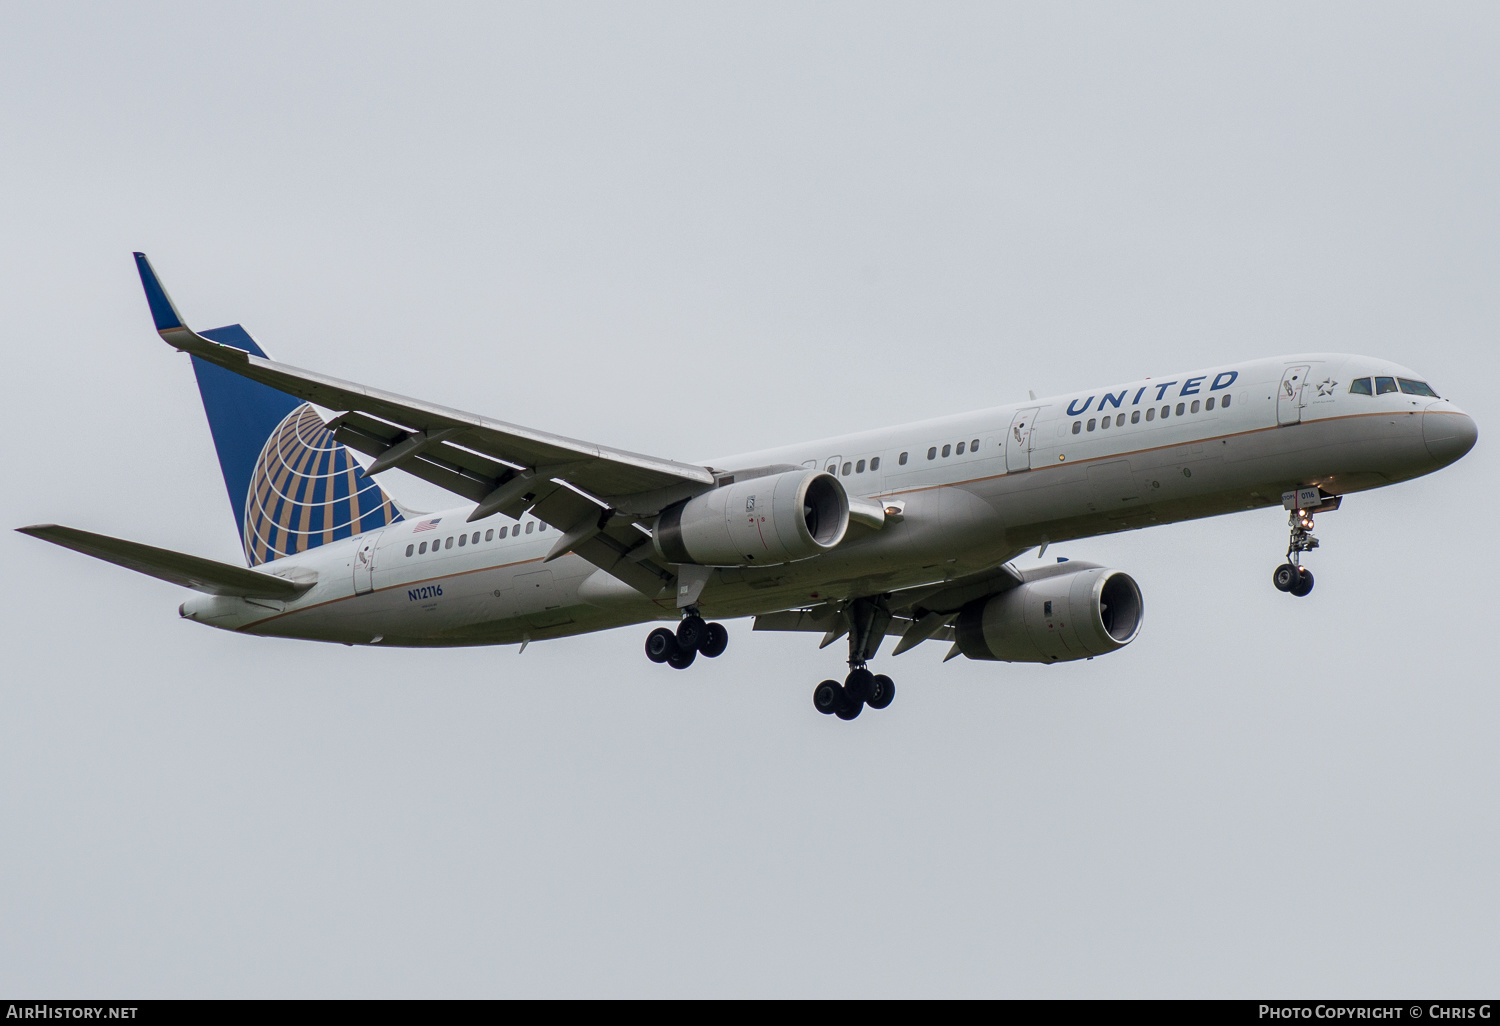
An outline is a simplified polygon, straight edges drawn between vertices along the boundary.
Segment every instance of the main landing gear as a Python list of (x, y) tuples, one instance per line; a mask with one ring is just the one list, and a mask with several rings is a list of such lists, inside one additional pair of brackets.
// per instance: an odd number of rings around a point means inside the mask
[(1309, 533), (1315, 527), (1311, 513), (1303, 510), (1294, 510), (1289, 520), (1290, 536), (1286, 562), (1278, 565), (1273, 572), (1273, 583), (1277, 590), (1302, 598), (1310, 593), (1314, 585), (1314, 575), (1300, 564), (1299, 555), (1319, 547), (1319, 541)]
[(707, 622), (695, 611), (691, 610), (680, 622), (675, 632), (671, 628), (661, 627), (654, 630), (646, 638), (645, 649), (648, 659), (656, 663), (664, 663), (676, 669), (684, 669), (691, 665), (699, 653), (711, 659), (721, 655), (728, 646), (728, 631), (721, 623)]
[(878, 710), (887, 708), (895, 697), (895, 684), (889, 676), (872, 673), (862, 665), (851, 669), (843, 685), (832, 679), (823, 680), (814, 690), (813, 701), (815, 708), (821, 713), (834, 715), (843, 720), (851, 720), (859, 716), (865, 706)]
[(849, 672), (842, 685), (831, 679), (823, 680), (814, 690), (813, 705), (821, 713), (834, 715), (843, 720), (851, 720), (859, 716), (865, 706), (878, 710), (888, 708), (895, 696), (895, 684), (889, 676), (873, 673), (867, 668), (866, 659), (873, 657), (883, 638), (891, 617), (882, 600), (860, 599), (849, 604), (843, 612), (849, 625)]

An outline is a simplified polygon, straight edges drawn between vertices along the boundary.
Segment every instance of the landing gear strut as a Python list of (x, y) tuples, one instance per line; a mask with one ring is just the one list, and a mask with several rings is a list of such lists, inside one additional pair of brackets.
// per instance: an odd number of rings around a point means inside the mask
[(842, 720), (851, 720), (859, 716), (865, 706), (878, 710), (888, 707), (895, 697), (895, 684), (889, 676), (871, 673), (865, 662), (877, 651), (891, 616), (883, 600), (866, 598), (852, 601), (842, 613), (848, 625), (850, 670), (843, 685), (832, 679), (821, 681), (814, 690), (813, 704), (820, 713), (835, 715)]
[(1314, 580), (1312, 573), (1300, 564), (1300, 554), (1319, 547), (1319, 540), (1309, 533), (1314, 527), (1314, 521), (1310, 511), (1293, 510), (1289, 519), (1290, 537), (1285, 563), (1279, 564), (1273, 572), (1273, 584), (1279, 591), (1286, 592), (1298, 597), (1304, 597), (1313, 590)]
[(705, 621), (696, 609), (690, 608), (675, 630), (664, 627), (656, 628), (647, 637), (645, 647), (647, 658), (656, 663), (664, 663), (676, 669), (684, 669), (691, 665), (699, 654), (709, 658), (716, 658), (726, 650), (728, 642), (728, 631), (721, 623)]

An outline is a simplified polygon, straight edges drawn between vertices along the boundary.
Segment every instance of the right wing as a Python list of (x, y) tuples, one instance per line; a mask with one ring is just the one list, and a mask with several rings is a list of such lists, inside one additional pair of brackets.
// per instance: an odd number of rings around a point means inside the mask
[[(862, 655), (872, 659), (884, 636), (901, 638), (892, 654), (899, 655), (930, 639), (956, 642), (955, 622), (961, 609), (970, 602), (1006, 591), (1024, 583), (1026, 576), (1009, 562), (944, 582), (861, 598), (873, 601), (874, 615), (869, 624), (871, 632)], [(824, 634), (819, 648), (826, 647), (852, 631), (856, 612), (854, 600), (827, 602), (807, 608), (756, 615), (753, 629), (759, 631), (798, 631)], [(956, 643), (947, 659), (957, 654)]]
[(632, 522), (714, 487), (715, 475), (710, 468), (629, 452), (518, 426), (265, 359), (213, 341), (187, 327), (142, 253), (134, 254), (158, 334), (176, 349), (325, 408), (345, 411), (331, 423), (338, 441), (375, 458), (367, 473), (374, 474), (396, 467), (477, 503), (469, 521), (500, 513), (515, 519), (528, 511), (563, 532), (573, 551), (653, 597), (674, 578), (670, 570), (646, 558), (648, 537)]
[(57, 525), (47, 524), (18, 528), (18, 532), (163, 580), (214, 595), (290, 600), (300, 595), (316, 584), (316, 574), (304, 568), (300, 579), (295, 580), (182, 553)]

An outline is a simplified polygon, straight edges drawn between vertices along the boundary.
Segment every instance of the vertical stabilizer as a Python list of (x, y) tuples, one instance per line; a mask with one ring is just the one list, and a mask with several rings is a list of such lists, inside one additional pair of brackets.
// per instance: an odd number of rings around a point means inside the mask
[[(248, 563), (252, 566), (401, 521), (402, 516), (374, 479), (366, 478), (348, 450), (338, 442), (312, 406), (300, 400), (195, 357), (191, 358)], [(200, 331), (202, 336), (265, 358), (265, 353), (240, 325)]]
[[(195, 357), (192, 362), (246, 557), (252, 566), (385, 526), (403, 518), (375, 480), (366, 477), (348, 449), (338, 443), (311, 404)], [(155, 325), (169, 342), (175, 333), (191, 334), (144, 254), (136, 252), (135, 259)], [(202, 338), (265, 358), (266, 354), (239, 324), (198, 332)]]
[[(240, 534), (244, 535), (246, 499), (253, 470), (266, 442), (290, 413), (303, 404), (301, 400), (259, 384), (196, 357), (190, 357)], [(243, 327), (237, 324), (202, 332), (203, 336), (264, 358), (265, 354)]]

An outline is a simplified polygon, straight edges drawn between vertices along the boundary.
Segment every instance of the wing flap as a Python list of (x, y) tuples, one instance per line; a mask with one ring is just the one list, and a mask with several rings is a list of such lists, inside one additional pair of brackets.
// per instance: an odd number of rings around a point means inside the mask
[[(549, 554), (549, 559), (571, 551), (650, 598), (655, 598), (673, 582), (675, 574), (648, 558), (639, 558), (641, 546), (650, 546), (649, 538), (628, 520), (608, 519), (609, 511), (597, 502), (569, 488), (554, 484), (552, 492), (537, 501), (531, 512), (550, 526), (564, 532), (562, 541), (575, 534), (578, 539), (561, 551)], [(591, 522), (600, 528), (597, 532), (583, 532), (580, 526)]]
[[(445, 435), (441, 432), (412, 432), (351, 410), (336, 417), (329, 423), (336, 439), (356, 450), (387, 462), (372, 465), (371, 472), (377, 474), (386, 469), (399, 468), (415, 474), (420, 473), (412, 467), (423, 460), (489, 481), (503, 480), (517, 468), (469, 449), (456, 442), (457, 435)], [(405, 446), (406, 455), (397, 454)]]
[(1022, 574), (1009, 562), (999, 566), (938, 584), (895, 591), (889, 597), (890, 608), (899, 614), (919, 619), (927, 613), (938, 612), (955, 613), (969, 602), (1011, 589), (1025, 582)]
[[(756, 631), (797, 632), (827, 634), (831, 624), (844, 624), (842, 618), (835, 620), (826, 615), (815, 618), (813, 610), (788, 610), (755, 616), (752, 629)], [(882, 633), (886, 637), (901, 637), (910, 625), (910, 621), (900, 617), (892, 617)], [(847, 625), (843, 630), (847, 634)]]
[(292, 599), (308, 590), (316, 581), (315, 573), (304, 571), (309, 577), (295, 580), (165, 549), (57, 525), (46, 524), (17, 528), (19, 532), (155, 578), (210, 594), (253, 598)]

